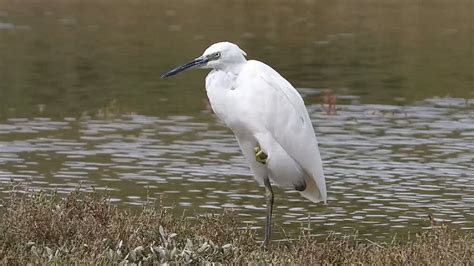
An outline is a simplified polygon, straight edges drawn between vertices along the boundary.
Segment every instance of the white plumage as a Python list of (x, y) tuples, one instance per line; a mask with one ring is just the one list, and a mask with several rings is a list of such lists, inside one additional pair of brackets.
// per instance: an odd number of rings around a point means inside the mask
[[(269, 180), (281, 186), (295, 188), (306, 198), (314, 202), (326, 201), (327, 197), (325, 180), (318, 145), (311, 121), (301, 96), (294, 87), (271, 67), (261, 62), (253, 60), (246, 60), (246, 54), (237, 45), (227, 42), (221, 42), (212, 45), (199, 57), (192, 62), (165, 73), (164, 77), (174, 75), (184, 70), (196, 67), (213, 69), (206, 78), (206, 89), (212, 108), (218, 117), (232, 130), (236, 137), (243, 153), (256, 179), (260, 184), (264, 184), (271, 193), (271, 200), (266, 203), (273, 204), (273, 195)], [(258, 145), (267, 156), (265, 162), (257, 161), (255, 149)], [(264, 245), (268, 244), (271, 216), (271, 205), (267, 213), (267, 228)]]
[[(292, 85), (266, 64), (251, 60), (244, 62), (239, 74), (214, 69), (206, 78), (206, 90), (212, 107), (217, 116), (232, 130), (238, 141), (244, 155), (259, 183), (263, 184), (263, 180), (267, 176), (278, 185), (288, 187), (297, 185), (302, 182), (306, 182), (306, 189), (300, 192), (303, 196), (314, 202), (326, 201), (326, 187), (318, 145), (310, 119), (301, 97)], [(266, 165), (260, 163), (255, 160), (254, 148), (258, 142), (268, 157)]]

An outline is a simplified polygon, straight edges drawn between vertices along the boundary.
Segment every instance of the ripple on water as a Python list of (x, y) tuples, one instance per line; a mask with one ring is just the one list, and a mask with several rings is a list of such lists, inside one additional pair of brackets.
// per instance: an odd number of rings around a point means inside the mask
[[(474, 229), (474, 152), (474, 100), (433, 98), (408, 106), (362, 105), (338, 105), (338, 115), (326, 115), (318, 105), (309, 106), (312, 120), (315, 124), (326, 173), (330, 201), (326, 206), (312, 204), (301, 198), (298, 192), (275, 189), (276, 197), (275, 220), (287, 224), (293, 231), (309, 220), (319, 225), (313, 228), (318, 235), (329, 230), (347, 234), (357, 229), (361, 234), (377, 238), (418, 226), (428, 224), (427, 215), (456, 224), (466, 230)], [(211, 210), (226, 208), (238, 209), (239, 219), (252, 224), (254, 220), (263, 220), (265, 207), (262, 188), (257, 187), (231, 132), (217, 123), (207, 121), (200, 117), (176, 116), (161, 118), (138, 115), (125, 115), (111, 120), (66, 118), (57, 122), (48, 118), (10, 119), (0, 124), (0, 183), (7, 184), (11, 178), (29, 183), (32, 188), (55, 188), (61, 193), (71, 192), (79, 184), (110, 190), (114, 200), (133, 205), (140, 205), (147, 199), (165, 197), (165, 202), (175, 203), (183, 208)], [(5, 193), (9, 186), (2, 186), (1, 192)]]

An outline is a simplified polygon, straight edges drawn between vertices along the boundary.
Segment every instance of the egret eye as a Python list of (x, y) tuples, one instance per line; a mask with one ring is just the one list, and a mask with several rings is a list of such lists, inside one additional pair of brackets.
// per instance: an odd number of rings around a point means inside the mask
[(216, 52), (211, 54), (210, 53), (207, 57), (210, 59), (208, 60), (216, 60), (220, 58), (221, 54), (220, 52)]

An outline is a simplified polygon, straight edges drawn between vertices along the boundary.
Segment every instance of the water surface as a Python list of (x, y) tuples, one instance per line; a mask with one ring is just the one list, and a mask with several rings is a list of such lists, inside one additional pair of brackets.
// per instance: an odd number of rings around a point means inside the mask
[[(197, 71), (165, 80), (159, 78), (160, 74), (199, 55), (211, 43), (222, 40), (236, 41), (252, 57), (267, 62), (291, 81), (303, 95), (318, 136), (328, 184), (329, 201), (327, 206), (311, 204), (295, 192), (276, 189), (274, 220), (290, 234), (311, 219), (314, 235), (328, 232), (349, 233), (356, 230), (370, 238), (390, 238), (393, 234), (417, 231), (428, 225), (427, 215), (450, 222), (464, 230), (474, 230), (474, 34), (472, 1), (435, 1), (414, 3), (401, 1), (308, 1), (297, 4), (280, 1), (234, 1), (224, 4), (211, 1), (74, 1), (0, 1), (0, 190), (5, 198), (10, 179), (23, 182), (34, 188), (56, 189), (61, 192), (71, 191), (80, 184), (86, 188), (108, 189), (120, 206), (140, 205), (147, 199), (162, 199), (179, 213), (221, 212), (222, 208), (234, 208), (242, 221), (262, 226), (265, 213), (264, 189), (256, 184), (231, 133), (211, 114), (203, 88), (205, 71)], [(322, 105), (327, 89), (337, 96), (337, 114), (328, 114)]]

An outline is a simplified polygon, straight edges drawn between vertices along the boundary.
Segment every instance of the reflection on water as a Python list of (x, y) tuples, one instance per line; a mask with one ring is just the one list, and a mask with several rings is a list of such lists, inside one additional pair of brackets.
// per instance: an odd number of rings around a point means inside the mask
[[(474, 230), (474, 153), (474, 100), (434, 98), (408, 106), (350, 104), (338, 106), (338, 115), (326, 115), (321, 106), (316, 104), (308, 106), (318, 133), (328, 182), (329, 202), (328, 206), (315, 206), (292, 191), (277, 190), (275, 220), (290, 225), (286, 230), (294, 230), (310, 216), (317, 225), (315, 234), (331, 230), (348, 233), (355, 230), (370, 236), (384, 237), (393, 232), (427, 224), (427, 215), (432, 214), (435, 218), (450, 221), (467, 230)], [(243, 221), (251, 223), (264, 218), (263, 189), (258, 187), (247, 167), (231, 132), (216, 123), (203, 122), (201, 117), (210, 115), (154, 117), (130, 114), (107, 120), (88, 117), (62, 119), (58, 121), (46, 118), (10, 119), (0, 125), (0, 181), (6, 185), (12, 176), (18, 181), (25, 181), (33, 187), (55, 187), (61, 192), (73, 190), (79, 182), (87, 187), (108, 188), (116, 199), (129, 204), (142, 204), (147, 198), (156, 199), (163, 195), (167, 202), (195, 211), (228, 208), (236, 208)]]
[(9, 25), (0, 30), (0, 118), (30, 116), (39, 106), (43, 106), (43, 116), (51, 117), (78, 116), (85, 110), (97, 110), (115, 99), (128, 110), (147, 115), (189, 115), (202, 110), (202, 102), (196, 100), (206, 97), (203, 88), (203, 73), (198, 71), (171, 80), (160, 80), (160, 74), (201, 54), (209, 44), (222, 40), (237, 42), (252, 57), (269, 63), (298, 87), (329, 88), (340, 94), (358, 95), (363, 103), (405, 104), (435, 96), (473, 98), (474, 70), (474, 6), (471, 0), (445, 0), (417, 1), (411, 4), (387, 0), (377, 1), (366, 0), (306, 1), (297, 4), (283, 0), (244, 1), (203, 1), (87, 0), (26, 0), (22, 1), (4, 0), (0, 5), (0, 22)]
[[(436, 218), (451, 221), (466, 230), (474, 230), (474, 172), (473, 168), (474, 132), (474, 6), (471, 0), (406, 2), (383, 0), (307, 1), (296, 3), (279, 0), (217, 2), (208, 0), (197, 1), (57, 0), (5, 0), (0, 3), (0, 174), (1, 192), (5, 195), (10, 178), (26, 182), (35, 188), (55, 188), (62, 192), (70, 191), (79, 185), (111, 190), (114, 199), (124, 205), (141, 203), (147, 198), (165, 197), (165, 202), (194, 212), (225, 208), (236, 208), (243, 222), (264, 220), (263, 189), (256, 185), (230, 131), (217, 122), (206, 106), (203, 73), (198, 71), (168, 80), (160, 79), (159, 74), (200, 54), (211, 43), (222, 40), (237, 42), (253, 58), (261, 59), (273, 66), (301, 90), (316, 128), (324, 161), (330, 199), (327, 206), (314, 206), (296, 193), (277, 190), (275, 220), (291, 232), (311, 216), (315, 235), (329, 231), (350, 232), (355, 229), (372, 237), (385, 237), (392, 233), (418, 230), (429, 212)], [(337, 110), (326, 111), (321, 105), (328, 89), (335, 95)]]

